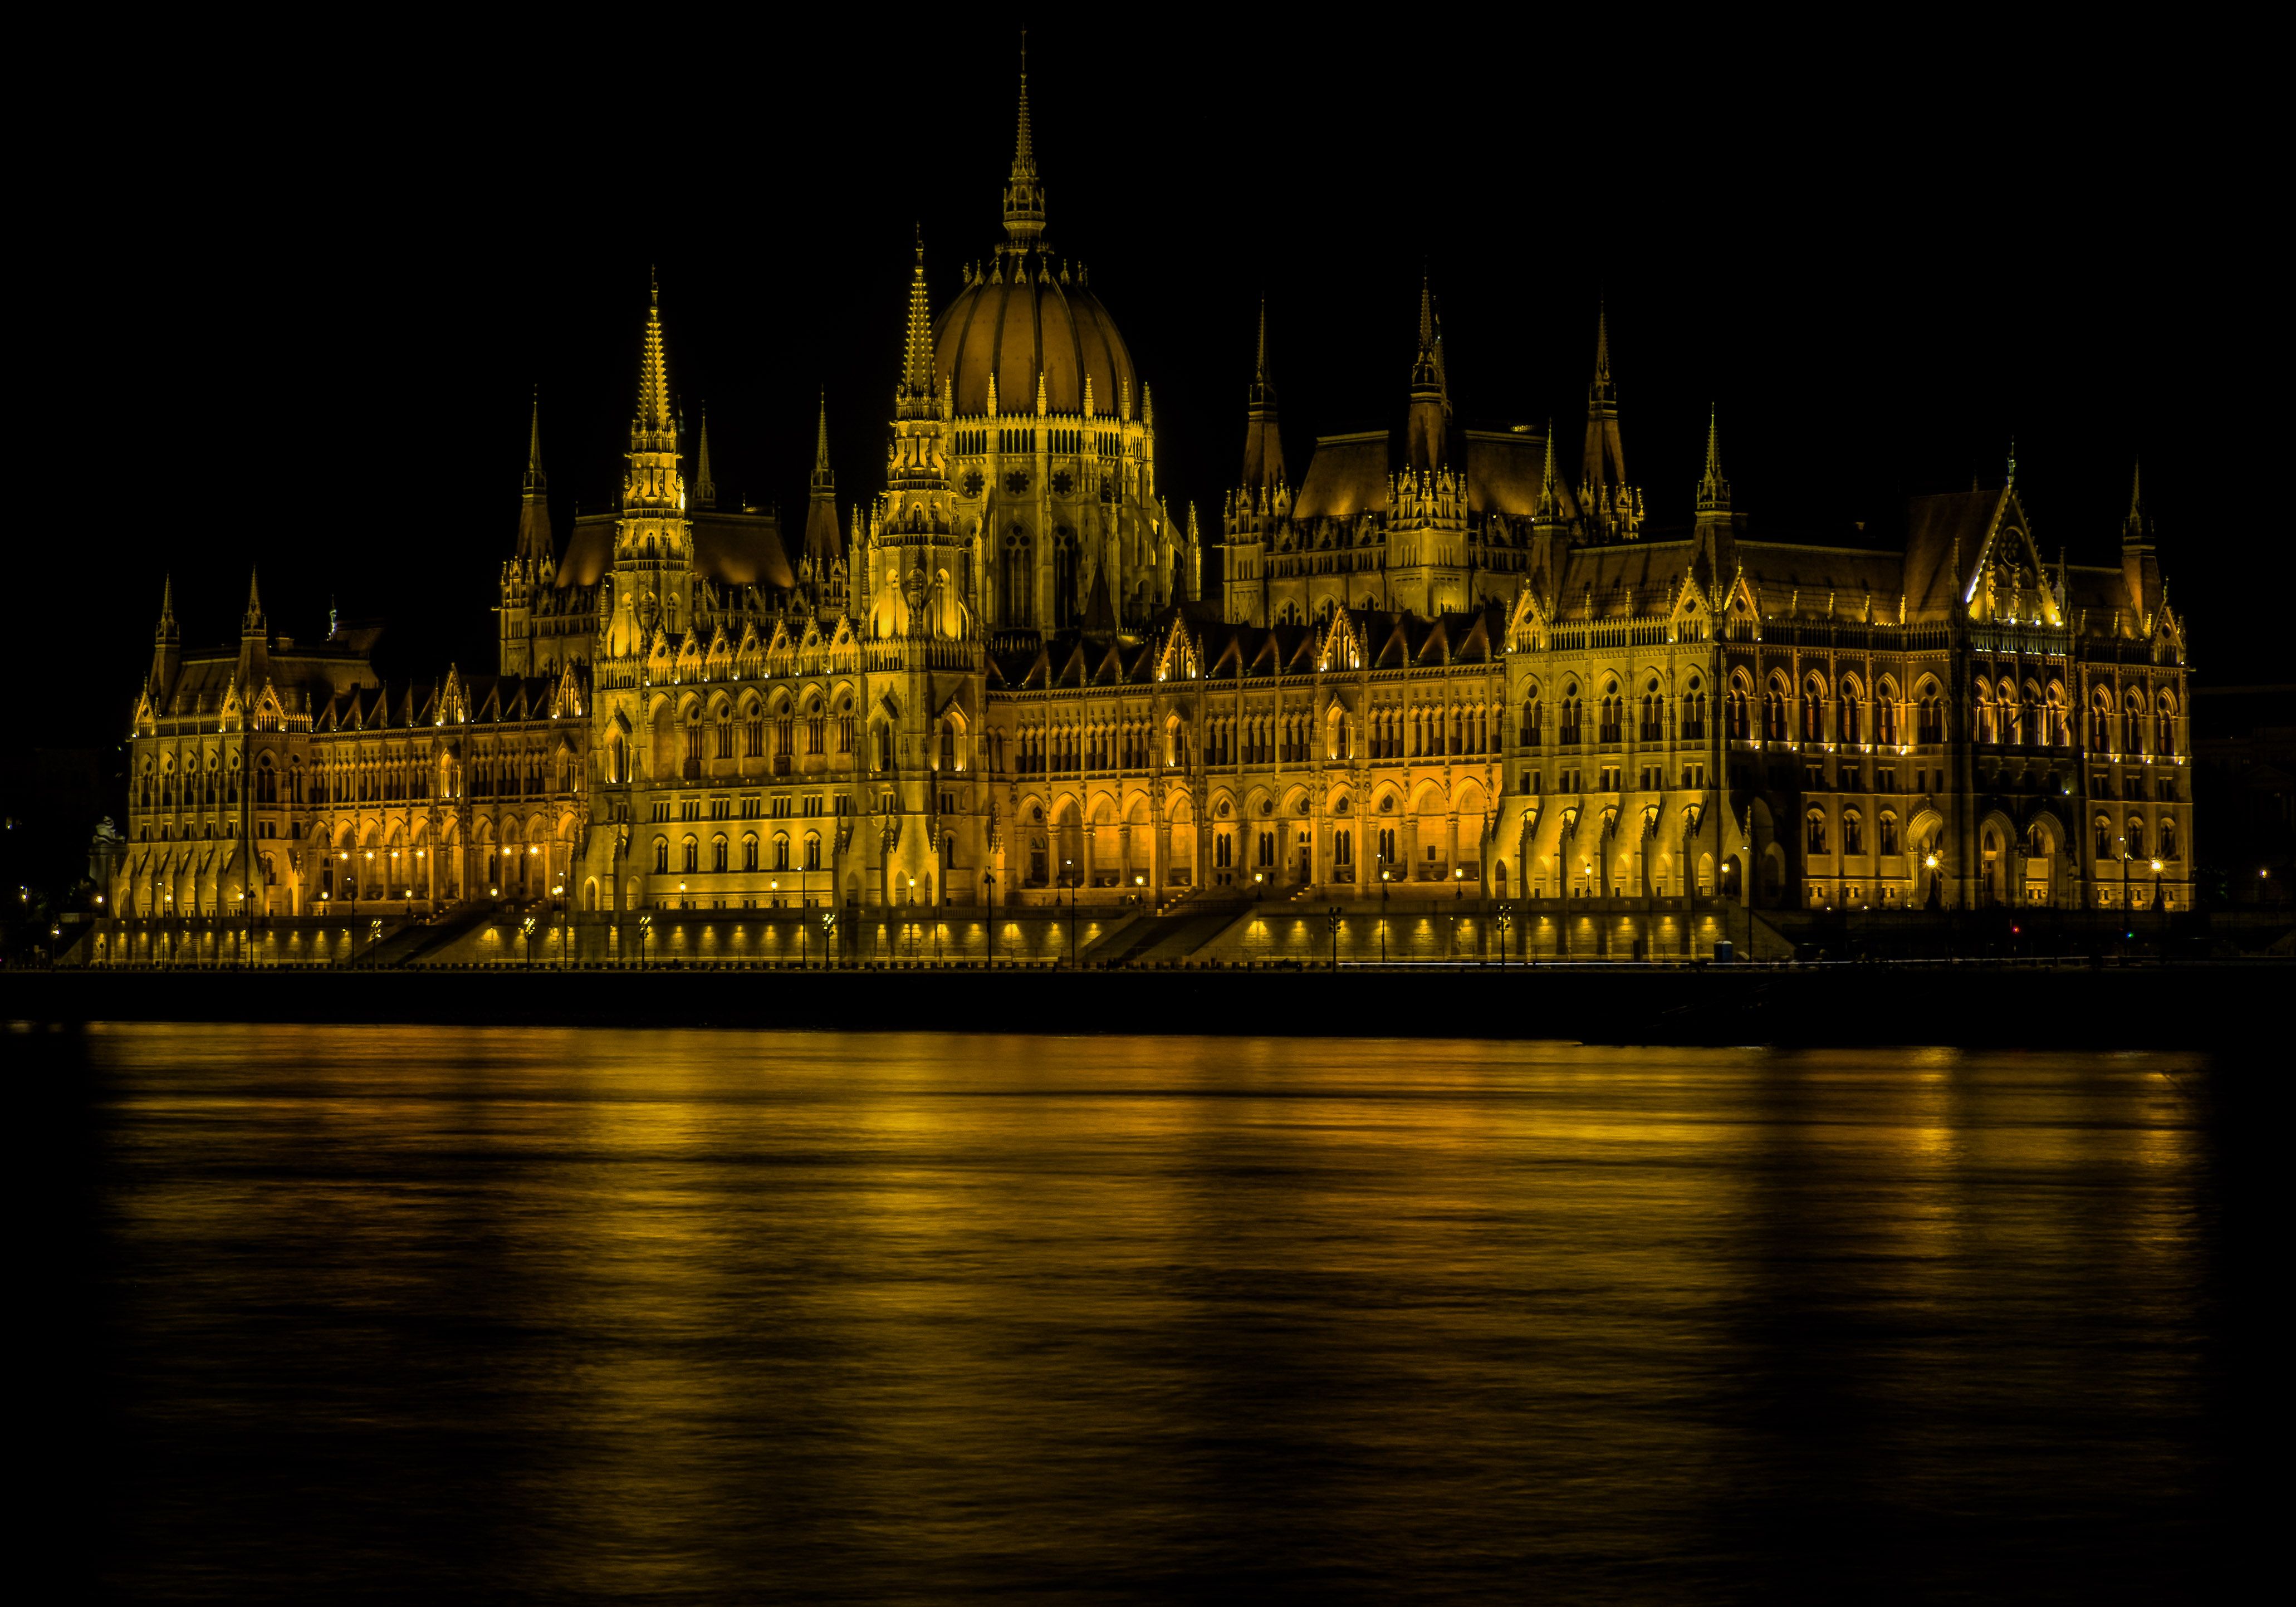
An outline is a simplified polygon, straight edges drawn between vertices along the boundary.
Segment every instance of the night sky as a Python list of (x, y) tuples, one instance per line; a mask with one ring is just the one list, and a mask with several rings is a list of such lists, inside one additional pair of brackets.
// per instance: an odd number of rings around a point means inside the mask
[[(1053, 249), (1087, 264), (1155, 397), (1160, 491), (1216, 538), (1219, 496), (1238, 472), (1254, 317), (1265, 293), (1291, 474), (1304, 475), (1316, 435), (1400, 421), (1423, 264), (1439, 292), (1455, 399), (1470, 425), (1553, 420), (1575, 457), (1599, 298), (1607, 296), (1628, 459), (1657, 529), (1687, 521), (1710, 401), (1719, 405), (1726, 468), (1759, 534), (1834, 541), (1894, 517), (1897, 498), (2000, 476), (2011, 447), (2042, 550), (2115, 562), (2132, 458), (2141, 455), (2170, 589), (2206, 683), (2285, 677), (2242, 612), (2292, 578), (2276, 522), (2286, 403), (2249, 393), (2284, 367), (2285, 325), (2259, 242), (2285, 196), (2234, 94), (2180, 106), (2134, 84), (2144, 61), (1937, 58), (1885, 80), (1886, 50), (1848, 72), (1638, 61), (1546, 36), (1444, 37), (1418, 55), (1392, 24), (1324, 49), (1224, 26), (1216, 43), (1177, 28), (1086, 35), (1064, 20), (1031, 32), (1030, 84)], [(844, 37), (687, 38), (659, 66), (630, 50), (570, 76), (526, 59), (377, 42), (369, 66), (173, 75), (150, 62), (98, 82), (27, 181), (45, 234), (21, 415), (62, 446), (47, 518), (17, 517), (32, 605), (9, 643), (58, 703), (45, 743), (110, 741), (126, 721), (167, 570), (190, 649), (233, 635), (253, 562), (275, 631), (316, 638), (329, 606), (394, 622), (399, 668), (492, 668), (494, 579), (514, 539), (529, 393), (538, 384), (555, 522), (610, 505), (619, 481), (650, 264), (659, 268), (672, 374), (691, 426), (707, 405), (720, 494), (802, 514), (817, 388), (828, 387), (840, 508), (879, 488), (913, 228), (922, 225), (937, 304), (995, 247), (1013, 139), (1016, 40), (980, 26), (893, 64), (892, 20)]]

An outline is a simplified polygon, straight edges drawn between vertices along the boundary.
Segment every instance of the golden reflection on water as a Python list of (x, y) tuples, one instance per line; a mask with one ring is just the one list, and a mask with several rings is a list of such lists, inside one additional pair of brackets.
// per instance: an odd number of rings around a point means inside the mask
[[(790, 1591), (876, 1602), (997, 1590), (1191, 1592), (1244, 1579), (1316, 1595), (1429, 1587), (1506, 1595), (1531, 1571), (1587, 1596), (1630, 1598), (1821, 1569), (1802, 1512), (1928, 1556), (1898, 1529), (1906, 1512), (2012, 1513), (2116, 1447), (2159, 1512), (2197, 1395), (2187, 1340), (2194, 1308), (2194, 1131), (2165, 1061), (1943, 1053), (1778, 1054), (1427, 1041), (173, 1027), (92, 1033), (108, 1102), (124, 1397), (168, 1493), (127, 1520), (119, 1578), (186, 1548), (308, 1579), (353, 1532), (383, 1570), (603, 1596)], [(291, 1537), (172, 1472), (291, 1423), (345, 1473)], [(426, 1488), (427, 1529), (393, 1504), (410, 1482)]]

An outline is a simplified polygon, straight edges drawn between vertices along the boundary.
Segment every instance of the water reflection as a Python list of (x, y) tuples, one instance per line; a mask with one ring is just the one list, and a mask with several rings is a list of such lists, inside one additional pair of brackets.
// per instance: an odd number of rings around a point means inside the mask
[(2210, 1439), (2200, 1129), (2167, 1060), (1635, 1050), (1456, 1043), (269, 1028), (120, 1029), (90, 1034), (102, 1089), (110, 1376), (121, 1435), (111, 1579), (127, 1587), (204, 1579), (234, 1595), (481, 1587), (565, 1595), (935, 1600), (973, 1593), (1129, 1599), (1240, 1587), (1332, 1596), (1519, 1597), (1534, 1581), (1586, 1599), (1838, 1590), (1848, 1576), (1932, 1590), (2178, 1582), (2204, 1544)]

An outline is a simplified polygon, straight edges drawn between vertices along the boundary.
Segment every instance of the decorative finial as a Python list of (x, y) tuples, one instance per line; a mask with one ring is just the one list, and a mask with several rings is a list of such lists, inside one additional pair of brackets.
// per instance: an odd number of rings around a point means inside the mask
[(2006, 463), (2006, 476), (2008, 485), (2013, 486), (2016, 471), (2015, 442), (2013, 436), (2010, 443)]

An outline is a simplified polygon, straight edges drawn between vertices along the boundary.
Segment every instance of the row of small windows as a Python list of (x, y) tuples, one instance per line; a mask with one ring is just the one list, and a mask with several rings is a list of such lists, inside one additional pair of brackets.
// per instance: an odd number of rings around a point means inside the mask
[[(761, 840), (754, 834), (743, 834), (739, 843), (742, 871), (794, 869), (791, 863), (792, 841), (786, 833), (778, 833), (770, 840), (770, 865), (760, 865)], [(734, 868), (731, 864), (733, 845), (722, 835), (713, 837), (709, 843), (709, 871), (721, 873)], [(700, 873), (703, 843), (689, 835), (678, 844), (678, 871)], [(823, 840), (818, 832), (808, 832), (799, 846), (801, 849), (801, 868), (810, 871), (823, 869)], [(666, 874), (671, 873), (672, 844), (668, 838), (657, 836), (654, 845), (654, 872)]]

